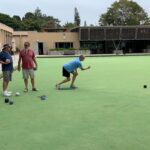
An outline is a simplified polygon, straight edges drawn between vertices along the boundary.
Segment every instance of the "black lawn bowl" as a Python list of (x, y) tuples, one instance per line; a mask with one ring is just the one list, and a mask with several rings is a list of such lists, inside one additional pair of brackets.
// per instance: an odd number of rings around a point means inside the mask
[(47, 96), (45, 95), (43, 95), (41, 96), (40, 97), (41, 100), (46, 100), (47, 98)]
[(5, 98), (5, 103), (8, 103), (9, 102), (9, 98)]
[(147, 88), (147, 85), (144, 85), (143, 88)]
[(11, 101), (10, 100), (9, 105), (13, 105), (14, 103), (15, 102)]

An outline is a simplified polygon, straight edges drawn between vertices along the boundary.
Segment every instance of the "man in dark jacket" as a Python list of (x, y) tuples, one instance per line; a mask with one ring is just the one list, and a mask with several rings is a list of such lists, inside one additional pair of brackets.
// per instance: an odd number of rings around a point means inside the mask
[(11, 96), (12, 92), (8, 91), (7, 90), (9, 82), (10, 81), (12, 80), (13, 64), (13, 60), (9, 52), (10, 51), (10, 47), (9, 44), (4, 44), (3, 47), (2, 51), (0, 53), (0, 62), (2, 65), (3, 81), (3, 96)]

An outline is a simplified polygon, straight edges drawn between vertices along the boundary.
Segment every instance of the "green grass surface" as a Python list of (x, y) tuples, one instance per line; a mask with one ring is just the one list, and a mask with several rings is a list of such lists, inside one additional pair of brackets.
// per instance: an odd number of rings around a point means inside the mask
[[(87, 58), (83, 63), (84, 66), (91, 65), (91, 70), (83, 71), (79, 71), (79, 75), (76, 81), (76, 84), (79, 88), (75, 90), (56, 90), (54, 86), (59, 81), (63, 79), (61, 75), (62, 64), (73, 58), (54, 58), (38, 59), (39, 68), (36, 72), (36, 84), (39, 91), (37, 92), (31, 92), (31, 85), (28, 93), (23, 93), (24, 86), (21, 72), (14, 71), (13, 80), (10, 84), (9, 89), (15, 92), (19, 91), (22, 95), (18, 97), (14, 95), (10, 98), (14, 101), (14, 105), (9, 105), (4, 103), (4, 98), (0, 95), (0, 149), (3, 150), (149, 150), (150, 144), (150, 72), (150, 56), (145, 56), (129, 57), (107, 57)], [(39, 95), (47, 95), (48, 99), (44, 101), (40, 101)], [(144, 84), (148, 85), (148, 89), (143, 89)], [(68, 83), (62, 87), (69, 87)], [(2, 84), (2, 80), (0, 80), (0, 84)], [(0, 91), (2, 91), (1, 86)]]

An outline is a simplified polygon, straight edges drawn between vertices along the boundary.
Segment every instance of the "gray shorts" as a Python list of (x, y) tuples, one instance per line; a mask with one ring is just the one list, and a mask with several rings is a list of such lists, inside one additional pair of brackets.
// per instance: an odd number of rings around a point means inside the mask
[(28, 79), (30, 75), (31, 80), (32, 79), (34, 79), (34, 70), (32, 69), (22, 69), (23, 79)]
[(7, 81), (11, 81), (12, 79), (12, 71), (3, 71), (3, 80)]

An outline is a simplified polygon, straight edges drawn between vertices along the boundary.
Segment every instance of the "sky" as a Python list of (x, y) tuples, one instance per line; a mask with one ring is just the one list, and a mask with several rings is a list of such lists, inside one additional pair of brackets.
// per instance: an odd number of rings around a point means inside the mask
[[(74, 22), (74, 8), (76, 7), (78, 10), (81, 22), (81, 26), (84, 25), (85, 20), (88, 26), (89, 25), (93, 24), (94, 25), (98, 25), (98, 21), (101, 14), (106, 13), (108, 8), (117, 0), (0, 0), (0, 13), (2, 13), (10, 15), (12, 17), (13, 15), (17, 15), (21, 17), (22, 18), (25, 14), (27, 12), (34, 12), (37, 7), (41, 10), (42, 14), (46, 14), (48, 16), (52, 16), (60, 20), (60, 24), (63, 25), (68, 22)], [(150, 18), (150, 4), (149, 0), (132, 0), (136, 2), (148, 13), (148, 14)]]

